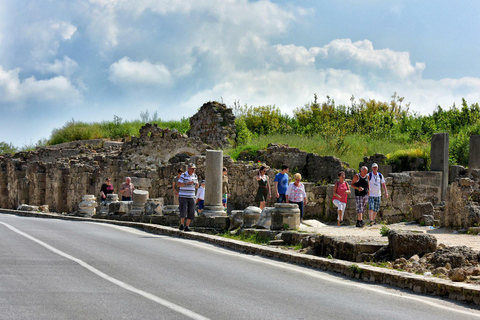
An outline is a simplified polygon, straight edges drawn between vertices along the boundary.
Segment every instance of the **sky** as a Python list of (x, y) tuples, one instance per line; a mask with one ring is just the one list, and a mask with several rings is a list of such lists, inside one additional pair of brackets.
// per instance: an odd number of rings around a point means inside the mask
[(220, 101), (231, 107), (235, 103), (248, 106), (275, 105), (285, 114), (313, 101), (314, 93), (322, 103), (328, 95), (338, 104), (349, 105), (352, 95), (357, 99), (390, 101), (394, 91), (410, 105), (410, 109), (420, 114), (431, 114), (438, 105), (447, 108), (461, 104), (464, 97), (470, 105), (480, 101), (480, 1), (408, 0), (308, 0), (302, 1), (184, 0), (1, 0), (0, 5), (0, 140), (19, 147), (34, 144), (41, 138), (48, 138), (54, 128), (60, 128), (70, 120), (91, 122), (112, 121), (115, 115), (125, 120), (139, 119), (141, 112), (157, 113), (162, 120), (176, 120), (193, 115), (207, 101)]

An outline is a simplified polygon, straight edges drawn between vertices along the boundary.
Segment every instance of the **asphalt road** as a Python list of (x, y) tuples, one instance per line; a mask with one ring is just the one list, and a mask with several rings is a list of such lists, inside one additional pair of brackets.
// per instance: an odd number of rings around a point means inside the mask
[(366, 284), (326, 272), (314, 270), (255, 256), (241, 254), (201, 242), (150, 234), (134, 229), (106, 224), (22, 217), (0, 214), (0, 319), (229, 319), (436, 319), (480, 319), (480, 312), (474, 307), (432, 297), (423, 296), (378, 285)]

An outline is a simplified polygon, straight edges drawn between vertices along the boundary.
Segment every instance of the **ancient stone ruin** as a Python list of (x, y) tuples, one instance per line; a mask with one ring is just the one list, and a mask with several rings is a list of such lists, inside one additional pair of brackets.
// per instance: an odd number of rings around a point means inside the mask
[(227, 108), (226, 105), (216, 102), (206, 102), (195, 115), (190, 118), (190, 129), (188, 133), (189, 137), (197, 137), (215, 149), (227, 147), (236, 139), (236, 135), (235, 116), (234, 116), (231, 108)]

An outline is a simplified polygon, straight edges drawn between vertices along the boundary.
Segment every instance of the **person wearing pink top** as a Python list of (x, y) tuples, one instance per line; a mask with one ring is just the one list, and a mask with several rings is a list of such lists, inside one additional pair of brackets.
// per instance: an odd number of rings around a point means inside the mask
[(301, 182), (301, 174), (297, 172), (294, 176), (295, 181), (289, 184), (287, 189), (286, 196), (287, 203), (297, 204), (300, 210), (300, 218), (303, 222), (304, 207), (307, 203), (307, 198), (304, 186)]
[(343, 216), (346, 207), (348, 195), (351, 193), (349, 185), (345, 180), (345, 172), (342, 171), (338, 173), (339, 181), (335, 183), (334, 187), (333, 196), (333, 203), (338, 209), (338, 226), (340, 226), (343, 220)]

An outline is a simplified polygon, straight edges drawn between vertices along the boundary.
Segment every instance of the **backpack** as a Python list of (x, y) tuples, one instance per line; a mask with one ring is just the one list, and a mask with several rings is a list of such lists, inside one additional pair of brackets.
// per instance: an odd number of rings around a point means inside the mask
[[(370, 181), (373, 177), (373, 172), (369, 172), (368, 177), (369, 175), (369, 179)], [(380, 176), (380, 182), (383, 178), (383, 175), (379, 172), (378, 171), (379, 178)]]

